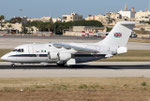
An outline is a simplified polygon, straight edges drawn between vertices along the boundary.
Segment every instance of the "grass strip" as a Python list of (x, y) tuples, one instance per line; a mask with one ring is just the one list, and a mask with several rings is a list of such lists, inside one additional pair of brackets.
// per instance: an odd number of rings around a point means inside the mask
[(150, 43), (150, 39), (146, 39), (138, 38), (131, 38), (130, 37), (129, 42), (133, 42), (146, 43)]

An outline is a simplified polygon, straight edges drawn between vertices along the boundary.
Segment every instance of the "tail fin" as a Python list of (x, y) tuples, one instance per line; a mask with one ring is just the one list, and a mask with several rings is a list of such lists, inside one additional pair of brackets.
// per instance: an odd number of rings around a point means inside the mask
[(106, 38), (98, 43), (98, 44), (102, 45), (106, 45), (112, 47), (125, 47), (128, 41), (132, 31), (136, 23), (134, 22), (130, 22), (124, 21), (122, 22), (118, 22), (111, 31)]

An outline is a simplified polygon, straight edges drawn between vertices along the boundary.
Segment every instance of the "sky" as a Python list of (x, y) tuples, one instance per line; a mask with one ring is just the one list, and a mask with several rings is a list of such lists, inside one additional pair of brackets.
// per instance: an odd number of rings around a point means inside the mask
[(4, 15), (6, 19), (9, 19), (15, 16), (26, 16), (30, 18), (35, 18), (45, 16), (57, 17), (61, 17), (64, 14), (69, 14), (73, 12), (75, 12), (84, 16), (85, 17), (87, 17), (89, 15), (93, 15), (104, 14), (107, 12), (117, 12), (124, 8), (124, 6), (126, 3), (128, 8), (134, 7), (136, 11), (143, 10), (147, 9), (145, 8), (150, 8), (150, 4), (149, 2), (150, 0), (0, 0), (0, 15)]

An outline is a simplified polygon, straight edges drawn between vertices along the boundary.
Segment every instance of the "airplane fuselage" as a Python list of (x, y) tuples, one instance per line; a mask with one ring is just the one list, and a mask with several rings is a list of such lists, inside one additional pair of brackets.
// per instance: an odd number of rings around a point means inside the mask
[(89, 53), (76, 52), (76, 50), (69, 48), (67, 48), (55, 46), (51, 43), (46, 43), (48, 44), (28, 44), (19, 46), (12, 51), (7, 54), (6, 55), (2, 57), (2, 59), (9, 62), (18, 63), (50, 63), (65, 62), (72, 58), (73, 58), (77, 61), (75, 62), (78, 63), (87, 62), (100, 59), (105, 58), (105, 54)]

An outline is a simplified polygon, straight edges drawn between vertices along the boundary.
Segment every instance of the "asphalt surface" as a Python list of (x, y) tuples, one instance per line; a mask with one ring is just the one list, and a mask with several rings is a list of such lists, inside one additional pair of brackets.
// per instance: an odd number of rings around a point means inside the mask
[(6, 62), (2, 63), (1, 61), (0, 66), (0, 78), (26, 78), (51, 77), (150, 77), (150, 62), (94, 62), (90, 63), (82, 64), (72, 67), (58, 67), (58, 66), (54, 64), (46, 66), (36, 65), (29, 65), (31, 64), (25, 65), (17, 65), (15, 66), (17, 67), (13, 68), (9, 65), (11, 64)]
[[(50, 37), (34, 36), (27, 35), (25, 36), (0, 36), (0, 49), (13, 49), (18, 46), (24, 44), (40, 43), (56, 42), (66, 42), (70, 43), (71, 42), (84, 43), (88, 42), (89, 43), (93, 43), (98, 42), (102, 40), (101, 38), (91, 37), (81, 37), (65, 36), (48, 36)], [(141, 43), (133, 42), (129, 42), (127, 45), (128, 49), (131, 50), (150, 50), (150, 44), (148, 43)]]

